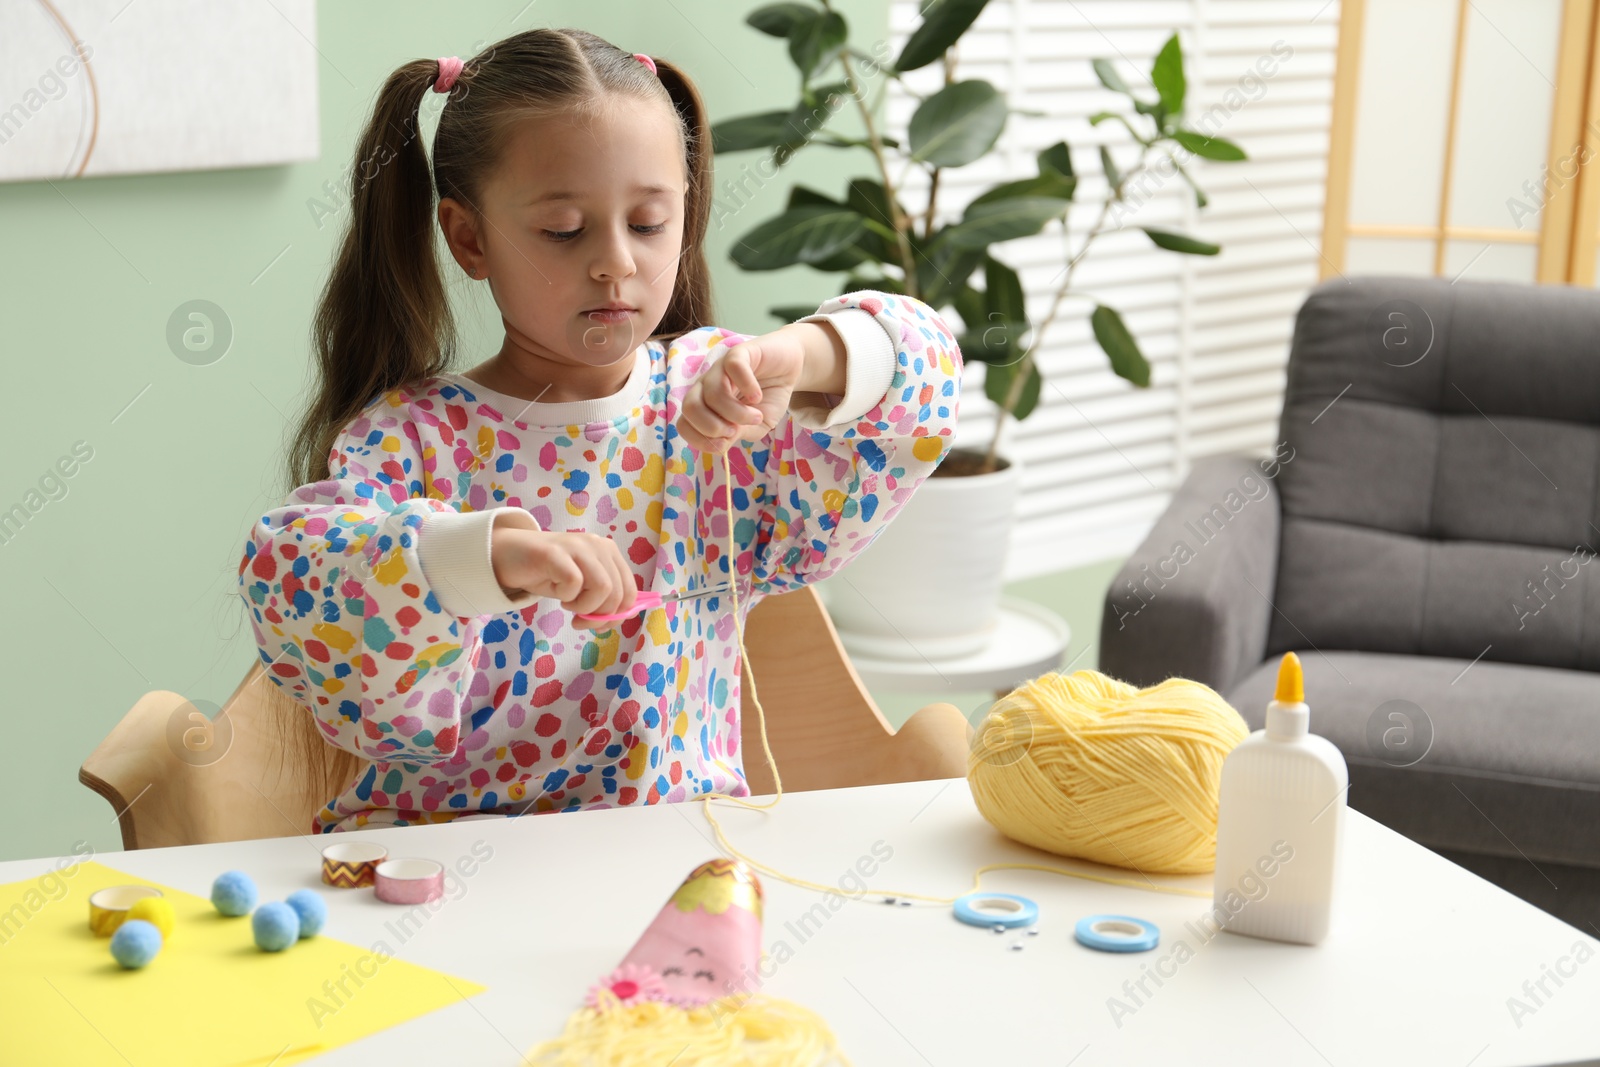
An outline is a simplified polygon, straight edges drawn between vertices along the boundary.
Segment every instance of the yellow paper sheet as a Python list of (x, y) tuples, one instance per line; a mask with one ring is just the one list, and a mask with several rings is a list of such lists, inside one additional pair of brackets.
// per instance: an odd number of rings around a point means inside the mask
[[(333, 917), (322, 933), (273, 954), (255, 947), (249, 917), (222, 917), (208, 900), (86, 860), (53, 874), (0, 886), (0, 1064), (142, 1067), (290, 1067), (338, 1046), (484, 991), (486, 987), (378, 952), (328, 936), (337, 932)], [(109, 938), (95, 936), (88, 928), (88, 896), (102, 887), (125, 884), (157, 885), (173, 905), (177, 925), (155, 959), (143, 969), (124, 970), (110, 955)], [(324, 889), (328, 894), (372, 891)], [(386, 938), (389, 954), (401, 946)], [(397, 917), (411, 909), (395, 905)]]

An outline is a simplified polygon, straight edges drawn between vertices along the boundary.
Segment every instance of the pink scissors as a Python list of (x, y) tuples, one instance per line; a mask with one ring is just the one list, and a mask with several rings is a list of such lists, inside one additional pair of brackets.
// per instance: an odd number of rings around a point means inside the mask
[(664, 596), (657, 591), (642, 591), (637, 593), (633, 607), (629, 610), (605, 614), (575, 614), (575, 618), (593, 622), (615, 621), (627, 618), (639, 613), (659, 607), (667, 603), (723, 593), (729, 591), (729, 586), (725, 583), (717, 586), (680, 594), (669, 594)]

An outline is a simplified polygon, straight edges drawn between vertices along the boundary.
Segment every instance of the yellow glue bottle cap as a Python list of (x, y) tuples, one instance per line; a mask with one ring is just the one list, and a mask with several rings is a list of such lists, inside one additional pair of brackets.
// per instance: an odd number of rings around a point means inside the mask
[(1281, 659), (1278, 672), (1274, 700), (1286, 703), (1304, 703), (1304, 693), (1303, 670), (1298, 656), (1293, 651), (1284, 653)]
[(1280, 662), (1274, 698), (1267, 706), (1265, 729), (1268, 739), (1290, 741), (1307, 735), (1309, 727), (1309, 710), (1304, 701), (1304, 686), (1302, 666), (1295, 652), (1286, 652)]

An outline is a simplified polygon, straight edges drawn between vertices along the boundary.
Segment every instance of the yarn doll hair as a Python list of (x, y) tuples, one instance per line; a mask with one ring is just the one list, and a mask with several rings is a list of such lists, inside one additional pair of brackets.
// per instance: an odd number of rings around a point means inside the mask
[[(330, 454), (338, 435), (372, 401), (389, 390), (450, 370), (457, 339), (436, 241), (438, 198), (451, 197), (474, 212), (482, 189), (500, 159), (507, 132), (520, 120), (564, 112), (593, 113), (619, 96), (667, 103), (681, 133), (686, 173), (683, 240), (673, 292), (654, 336), (679, 336), (713, 320), (708, 270), (702, 249), (712, 198), (712, 144), (700, 94), (682, 68), (656, 57), (653, 70), (634, 55), (583, 29), (538, 29), (517, 33), (464, 60), (454, 79), (444, 78), (439, 59), (417, 59), (401, 65), (384, 82), (355, 150), (350, 178), (348, 219), (312, 324), (315, 377), (308, 404), (294, 428), (285, 459), (285, 491), (328, 478)], [(311, 717), (301, 714), (285, 727), (284, 752), (337, 792), (358, 776), (363, 761), (324, 742)], [(447, 87), (429, 157), (420, 134), (419, 108), (438, 83)]]

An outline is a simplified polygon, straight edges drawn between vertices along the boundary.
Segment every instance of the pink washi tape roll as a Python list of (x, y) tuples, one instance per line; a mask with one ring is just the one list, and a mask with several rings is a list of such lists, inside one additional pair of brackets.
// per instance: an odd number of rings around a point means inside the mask
[(375, 877), (375, 867), (389, 857), (386, 848), (375, 843), (358, 841), (333, 844), (322, 849), (322, 881), (331, 886), (342, 888), (373, 886)]
[(420, 858), (401, 858), (388, 860), (377, 865), (375, 872), (375, 895), (385, 902), (399, 904), (415, 904), (426, 903), (442, 895), (444, 866), (436, 861)]

